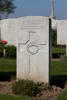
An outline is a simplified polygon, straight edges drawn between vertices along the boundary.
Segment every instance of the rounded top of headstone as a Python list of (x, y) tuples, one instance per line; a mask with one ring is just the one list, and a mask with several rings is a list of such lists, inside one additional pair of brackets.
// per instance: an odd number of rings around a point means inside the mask
[(48, 19), (49, 19), (49, 17), (41, 16), (24, 16), (22, 17), (17, 18), (20, 19), (28, 19), (26, 18), (34, 19), (32, 18), (37, 19), (41, 18)]

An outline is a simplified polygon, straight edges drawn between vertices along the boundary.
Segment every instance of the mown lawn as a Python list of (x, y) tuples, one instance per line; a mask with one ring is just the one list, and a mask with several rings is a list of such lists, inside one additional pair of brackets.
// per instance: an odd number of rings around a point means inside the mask
[(0, 100), (46, 100), (44, 99), (38, 99), (26, 97), (19, 96), (15, 96), (5, 95), (0, 95)]
[(52, 61), (51, 64), (50, 73), (51, 71), (50, 76), (51, 80), (51, 84), (55, 85), (60, 86), (63, 88), (65, 84), (66, 82), (67, 84), (67, 61)]
[(16, 60), (14, 59), (0, 58), (0, 72), (15, 72), (16, 70)]
[[(51, 69), (50, 67), (51, 73), (52, 77), (54, 75), (67, 75), (67, 61), (52, 61), (51, 64)], [(0, 58), (0, 72), (16, 72), (16, 59), (12, 59)]]
[(4, 58), (0, 58), (0, 81), (10, 81), (13, 77), (13, 80), (16, 76), (16, 59), (10, 59)]
[(60, 47), (62, 48), (57, 47), (53, 47), (52, 49), (52, 53), (55, 54), (66, 54), (66, 48), (64, 47), (65, 48)]
[[(65, 79), (66, 82), (67, 80), (65, 77), (67, 77), (67, 61), (52, 61), (51, 64), (50, 73), (51, 71), (50, 76), (51, 74), (51, 78), (58, 79), (60, 78), (61, 80), (62, 78)], [(9, 73), (13, 76), (14, 75), (15, 77), (16, 73), (16, 59), (12, 59), (0, 58), (0, 76), (5, 75), (3, 74), (7, 75), (6, 74), (8, 75)]]
[(51, 62), (51, 66), (50, 71), (51, 69), (51, 73), (52, 77), (54, 75), (67, 75), (67, 61), (53, 61)]
[(63, 94), (59, 96), (57, 100), (67, 100), (67, 89), (66, 91), (62, 93)]
[[(51, 69), (50, 67), (51, 73), (52, 77), (54, 75), (67, 75), (67, 61), (52, 61), (51, 64)], [(0, 72), (16, 72), (16, 59), (12, 59), (0, 58)]]
[[(55, 83), (58, 82), (59, 82), (60, 85), (60, 83), (65, 84), (67, 81), (67, 61), (52, 61), (51, 64), (50, 72), (51, 78), (51, 82)], [(7, 77), (7, 75), (8, 77), (10, 72), (11, 77), (16, 76), (16, 59), (12, 59), (0, 58), (0, 80), (1, 78), (2, 77), (2, 79), (6, 77), (5, 76)], [(0, 100), (35, 100), (37, 99), (33, 99), (26, 97), (14, 96), (4, 95), (0, 95)], [(58, 100), (67, 100), (67, 91), (66, 91), (60, 96), (59, 96)], [(2, 76), (3, 75), (3, 78)]]

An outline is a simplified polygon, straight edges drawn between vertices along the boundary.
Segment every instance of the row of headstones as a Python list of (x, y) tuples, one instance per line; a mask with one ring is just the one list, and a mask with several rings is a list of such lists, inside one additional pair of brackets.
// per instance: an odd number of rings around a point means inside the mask
[[(10, 19), (2, 20), (1, 23), (1, 38), (8, 41), (8, 44), (16, 45), (17, 47), (17, 79), (21, 80), (22, 79), (27, 79), (35, 81), (44, 82), (49, 82), (50, 78), (50, 65), (51, 49), (51, 21), (50, 19), (46, 17), (36, 16), (26, 16), (28, 17), (24, 17), (15, 19)], [(61, 41), (64, 41), (60, 43), (66, 43), (66, 35), (65, 38), (63, 34), (63, 36), (60, 35), (65, 33), (63, 33), (63, 29), (65, 31), (67, 30), (65, 25), (67, 24), (63, 23), (65, 24), (61, 23), (59, 24), (58, 25), (58, 35), (57, 35), (59, 43), (58, 41), (59, 44), (61, 39)]]

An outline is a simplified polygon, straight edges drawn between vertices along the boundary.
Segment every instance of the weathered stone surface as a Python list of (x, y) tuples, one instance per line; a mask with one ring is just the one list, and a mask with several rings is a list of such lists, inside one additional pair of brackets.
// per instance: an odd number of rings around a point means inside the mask
[(4, 19), (6, 20), (2, 20), (1, 23), (1, 37), (3, 40), (7, 40), (8, 42), (8, 44), (16, 45), (16, 41), (17, 33), (17, 27), (18, 27), (16, 23), (17, 23), (16, 20), (17, 19)]
[(15, 45), (17, 46), (17, 79), (28, 79), (36, 81), (45, 82), (49, 82), (49, 64), (50, 52), (49, 52), (50, 47), (49, 40), (50, 42), (49, 35), (49, 29), (50, 25), (49, 22), (49, 18), (38, 16), (26, 16), (28, 17), (24, 17), (13, 19), (6, 19), (1, 21), (1, 37), (3, 40), (7, 40), (8, 42), (8, 44)]
[(64, 45), (66, 45), (67, 43), (67, 20), (61, 20), (57, 22), (57, 44)]
[[(45, 82), (49, 82), (49, 54), (50, 56), (49, 51), (50, 47), (49, 46), (49, 18), (38, 16), (40, 17), (36, 16), (29, 16), (27, 17), (23, 17), (23, 21), (21, 25), (19, 25), (19, 34), (17, 42), (18, 42), (17, 49), (17, 79), (21, 80), (22, 79), (28, 79), (36, 81)], [(20, 20), (19, 18), (18, 20)]]
[(60, 20), (52, 19), (52, 20), (52, 29), (57, 29), (57, 22)]
[(23, 17), (19, 18), (11, 19), (6, 19), (1, 21), (1, 37), (3, 40), (7, 40), (9, 45), (13, 45), (17, 46), (17, 39), (19, 35), (21, 36), (22, 35), (22, 31), (20, 30), (22, 30), (23, 22)]

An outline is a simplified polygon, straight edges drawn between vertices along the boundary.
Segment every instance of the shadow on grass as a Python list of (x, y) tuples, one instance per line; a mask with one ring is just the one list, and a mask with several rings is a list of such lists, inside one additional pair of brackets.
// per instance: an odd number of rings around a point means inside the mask
[(0, 72), (0, 81), (11, 81), (12, 78), (16, 76), (16, 72)]
[(53, 85), (60, 86), (58, 87), (64, 88), (65, 86), (66, 81), (67, 83), (67, 75), (58, 75), (54, 76), (51, 76), (51, 79), (50, 84)]
[[(64, 88), (65, 86), (66, 81), (67, 83), (67, 75), (58, 75), (54, 76), (51, 76), (51, 80), (50, 83), (51, 85), (60, 86), (58, 87)], [(15, 79), (16, 77), (16, 72), (0, 72), (0, 81), (11, 81), (11, 79)]]

